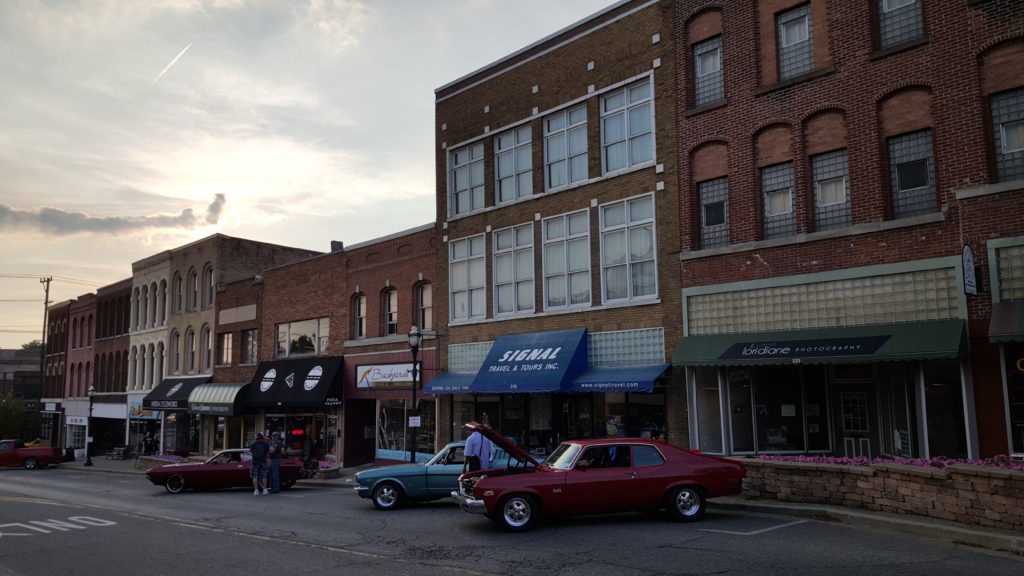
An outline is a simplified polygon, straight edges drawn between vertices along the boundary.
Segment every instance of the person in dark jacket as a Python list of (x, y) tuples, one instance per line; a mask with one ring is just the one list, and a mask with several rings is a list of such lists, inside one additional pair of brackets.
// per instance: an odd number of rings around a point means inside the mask
[(268, 480), (270, 493), (277, 493), (280, 491), (281, 479), (281, 461), (284, 456), (285, 448), (281, 438), (281, 433), (276, 431), (271, 434), (271, 440), (269, 446), (269, 467)]
[(257, 432), (255, 440), (249, 447), (252, 458), (250, 473), (253, 483), (254, 491), (253, 495), (256, 496), (269, 493), (266, 482), (267, 477), (268, 457), (268, 445), (262, 433)]

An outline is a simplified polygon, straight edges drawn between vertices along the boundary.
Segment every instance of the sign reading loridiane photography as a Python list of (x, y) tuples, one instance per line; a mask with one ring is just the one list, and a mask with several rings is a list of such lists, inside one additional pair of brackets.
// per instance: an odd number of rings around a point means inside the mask
[(407, 389), (412, 387), (412, 363), (402, 363), (398, 364), (370, 365), (356, 366), (356, 388), (361, 389)]
[(874, 353), (891, 337), (887, 335), (877, 336), (841, 338), (832, 338), (816, 340), (802, 340), (751, 342), (738, 343), (731, 346), (719, 357), (722, 359), (785, 359), (822, 356), (844, 356), (867, 355)]

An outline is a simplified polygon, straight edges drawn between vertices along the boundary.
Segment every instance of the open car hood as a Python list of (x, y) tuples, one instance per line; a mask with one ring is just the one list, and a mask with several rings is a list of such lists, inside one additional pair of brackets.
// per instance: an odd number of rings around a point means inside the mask
[(490, 428), (476, 422), (470, 422), (464, 425), (467, 428), (474, 431), (478, 431), (487, 438), (494, 444), (502, 449), (511, 456), (523, 462), (531, 463), (536, 466), (540, 464), (535, 458), (526, 451), (514, 444), (509, 439)]

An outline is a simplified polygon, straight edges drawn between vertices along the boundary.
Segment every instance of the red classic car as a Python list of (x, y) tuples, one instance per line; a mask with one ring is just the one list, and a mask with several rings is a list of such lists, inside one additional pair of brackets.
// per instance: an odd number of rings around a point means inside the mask
[[(242, 487), (252, 489), (252, 481), (249, 475), (251, 464), (251, 452), (247, 449), (229, 449), (217, 453), (203, 462), (174, 463), (150, 469), (146, 472), (146, 476), (153, 484), (163, 486), (169, 493), (176, 494), (186, 490), (219, 489)], [(281, 459), (281, 489), (291, 488), (298, 479), (305, 478), (308, 474), (304, 469), (301, 461), (292, 459)]]
[(13, 439), (0, 440), (0, 467), (7, 466), (16, 466), (28, 469), (46, 468), (60, 463), (62, 457), (58, 449), (51, 447), (44, 447), (37, 444), (30, 446), (22, 441)]
[(483, 514), (512, 531), (524, 531), (533, 527), (543, 515), (569, 515), (663, 508), (676, 521), (695, 521), (703, 515), (708, 498), (740, 493), (746, 473), (744, 466), (737, 462), (699, 454), (676, 447), (662, 441), (639, 438), (607, 438), (566, 441), (560, 444), (543, 462), (539, 462), (490, 428), (471, 422), (466, 426), (476, 430), (526, 464), (502, 469), (481, 470), (464, 474), (459, 478), (459, 489), (451, 494), (465, 512)]

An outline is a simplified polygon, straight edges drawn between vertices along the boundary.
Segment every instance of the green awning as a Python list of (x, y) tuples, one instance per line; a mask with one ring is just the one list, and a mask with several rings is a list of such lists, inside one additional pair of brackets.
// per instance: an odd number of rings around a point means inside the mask
[(750, 333), (684, 337), (673, 358), (674, 365), (690, 366), (778, 365), (789, 364), (850, 364), (900, 360), (944, 358), (955, 358), (961, 355), (965, 324), (964, 320), (955, 319), (911, 323), (759, 333)]
[(233, 416), (240, 413), (237, 406), (236, 401), (241, 391), (249, 383), (208, 383), (197, 386), (190, 394), (188, 400), (188, 411), (192, 413), (207, 414), (223, 416)]
[(1024, 342), (1024, 300), (998, 302), (994, 304), (989, 329), (989, 340), (994, 343), (1009, 342)]

